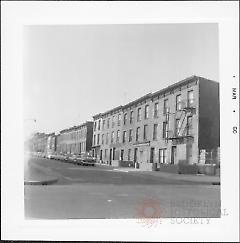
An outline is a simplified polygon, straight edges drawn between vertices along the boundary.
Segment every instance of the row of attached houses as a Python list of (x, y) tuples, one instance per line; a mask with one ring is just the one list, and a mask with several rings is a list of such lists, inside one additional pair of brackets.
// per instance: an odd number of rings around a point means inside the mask
[(157, 92), (148, 94), (127, 104), (93, 116), (94, 121), (93, 140), (93, 154), (101, 161), (112, 164), (119, 163), (119, 161), (131, 161), (134, 163), (140, 163), (142, 168), (149, 167), (153, 163), (177, 164), (181, 160), (185, 161), (189, 164), (198, 163), (200, 154), (204, 154), (204, 151), (215, 150), (219, 148), (220, 133), (219, 100), (219, 83), (195, 76), (186, 79)]
[[(181, 160), (189, 164), (200, 163), (206, 163), (206, 155), (210, 151), (218, 151), (220, 144), (219, 83), (197, 76), (193, 76), (153, 93), (149, 93), (127, 104), (119, 106), (107, 111), (97, 114), (93, 116), (93, 121), (88, 121), (81, 125), (62, 130), (57, 134), (36, 134), (33, 140), (32, 144), (34, 151), (66, 153), (79, 154), (87, 152), (92, 152), (99, 162), (115, 165), (120, 165), (120, 163), (129, 162), (133, 165), (137, 164), (146, 169), (154, 164), (178, 164)], [(218, 156), (214, 154), (214, 159)]]
[(46, 153), (60, 153), (79, 154), (83, 153), (90, 152), (92, 148), (93, 121), (88, 121), (78, 126), (74, 126), (67, 129), (61, 130), (60, 132), (56, 133), (47, 134), (43, 133), (37, 133), (31, 138), (30, 145), (31, 143), (30, 150), (32, 151)]

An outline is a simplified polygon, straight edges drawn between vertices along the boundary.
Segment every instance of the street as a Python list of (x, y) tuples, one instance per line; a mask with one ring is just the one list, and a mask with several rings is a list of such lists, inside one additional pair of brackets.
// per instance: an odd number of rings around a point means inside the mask
[(204, 217), (208, 218), (215, 217), (220, 217), (220, 186), (193, 181), (186, 181), (178, 179), (166, 178), (159, 176), (152, 176), (151, 173), (137, 172), (133, 172), (102, 165), (90, 166), (81, 166), (58, 161), (40, 158), (31, 158), (29, 163), (36, 164), (46, 169), (47, 173), (51, 173), (55, 176), (58, 176), (58, 181), (51, 185), (35, 185), (33, 186), (25, 185), (25, 214), (26, 218), (56, 219), (83, 218), (145, 218)]

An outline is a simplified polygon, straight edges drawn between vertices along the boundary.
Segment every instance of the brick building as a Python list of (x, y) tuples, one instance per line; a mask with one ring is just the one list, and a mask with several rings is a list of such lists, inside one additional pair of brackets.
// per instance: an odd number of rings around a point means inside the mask
[(56, 144), (57, 152), (60, 153), (66, 153), (79, 154), (91, 151), (92, 146), (93, 128), (93, 122), (89, 121), (85, 122), (85, 123), (78, 126), (74, 126), (70, 128), (62, 130), (57, 136), (56, 139)]
[(219, 87), (219, 83), (196, 76), (192, 76), (154, 93), (150, 93), (125, 105), (117, 107), (106, 112), (93, 116), (94, 123), (93, 136), (93, 152), (99, 161), (112, 164), (121, 161), (129, 161), (133, 163), (138, 162), (141, 168), (145, 168), (152, 167), (153, 164), (178, 164), (181, 159), (190, 164), (199, 163), (199, 156), (202, 151), (216, 149), (219, 147), (220, 140)]

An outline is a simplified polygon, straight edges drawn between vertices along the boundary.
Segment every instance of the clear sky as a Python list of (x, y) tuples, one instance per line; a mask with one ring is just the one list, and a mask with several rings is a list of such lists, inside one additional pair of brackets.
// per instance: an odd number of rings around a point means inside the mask
[(56, 131), (91, 120), (93, 115), (127, 103), (150, 92), (154, 92), (192, 75), (197, 75), (218, 81), (219, 76), (218, 57), (218, 24), (147, 24), (145, 25), (93, 25), (71, 26), (29, 26), (24, 28), (24, 45), (23, 49), (24, 59), (24, 119), (35, 118), (38, 120), (34, 125), (29, 122), (28, 129), (43, 132), (51, 132)]

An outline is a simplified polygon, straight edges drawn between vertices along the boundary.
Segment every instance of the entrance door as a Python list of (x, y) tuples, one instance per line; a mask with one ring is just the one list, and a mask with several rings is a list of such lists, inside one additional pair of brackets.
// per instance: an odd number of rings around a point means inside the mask
[(171, 164), (175, 164), (176, 160), (176, 146), (172, 146), (171, 153)]
[(136, 147), (134, 150), (134, 163), (138, 162), (137, 161), (137, 153), (138, 149)]
[(154, 161), (154, 148), (151, 148), (150, 155), (150, 163), (153, 163)]
[(124, 151), (125, 150), (121, 150), (120, 159), (121, 160), (123, 161)]
[(102, 150), (100, 150), (100, 161), (102, 161)]
[(111, 166), (112, 156), (112, 149), (110, 149), (110, 153), (109, 160)]
[(112, 158), (114, 161), (115, 157), (115, 148), (113, 148), (113, 153)]

